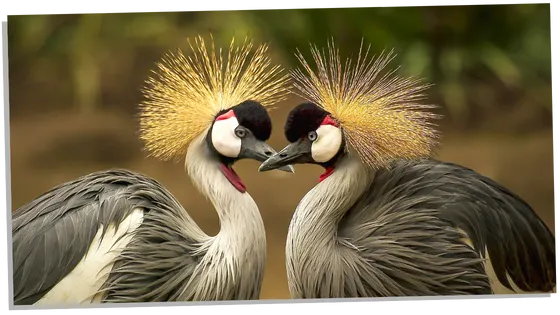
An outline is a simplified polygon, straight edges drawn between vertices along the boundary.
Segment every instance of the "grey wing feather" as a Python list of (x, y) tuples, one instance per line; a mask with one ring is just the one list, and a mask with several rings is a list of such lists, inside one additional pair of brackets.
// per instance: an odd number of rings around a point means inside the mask
[[(339, 224), (339, 238), (359, 248), (359, 256), (350, 258), (345, 264), (352, 265), (356, 264), (356, 271), (347, 278), (347, 282), (355, 283), (353, 291), (344, 292), (344, 296), (418, 296), (490, 294), (490, 287), (481, 260), (473, 250), (460, 241), (462, 235), (437, 217), (438, 213), (434, 206), (438, 199), (427, 195), (413, 193), (425, 189), (425, 184), (418, 180), (412, 180), (403, 185), (396, 174), (386, 174), (380, 173), (363, 196), (349, 211)], [(347, 285), (346, 290), (351, 290)]]
[(203, 279), (192, 277), (194, 270), (206, 253), (210, 238), (203, 232), (174, 197), (166, 189), (152, 182), (152, 185), (138, 185), (130, 199), (143, 205), (145, 209), (149, 209), (144, 218), (142, 225), (138, 228), (129, 244), (117, 258), (107, 280), (99, 291), (103, 296), (102, 302), (152, 302), (192, 300), (195, 284)]
[[(64, 277), (73, 270), (86, 253), (99, 227), (113, 224), (117, 226), (134, 209), (139, 207), (149, 210), (156, 204), (170, 200), (176, 204), (171, 194), (155, 181), (140, 174), (124, 170), (113, 170), (109, 171), (93, 173), (63, 184), (45, 193), (30, 203), (16, 210), (12, 215), (14, 286), (14, 305), (33, 304), (39, 300)], [(137, 191), (157, 190), (167, 198), (163, 200), (150, 200), (138, 195)]]
[[(374, 295), (486, 294), (491, 292), (480, 258), (487, 248), (496, 276), (504, 286), (511, 288), (506, 277), (506, 271), (521, 290), (549, 292), (555, 285), (555, 258), (554, 237), (550, 231), (526, 203), (503, 187), (469, 169), (457, 165), (429, 160), (421, 162), (398, 162), (391, 169), (378, 172), (371, 186), (340, 223), (339, 236), (362, 249), (365, 262), (361, 265), (366, 278), (384, 279), (382, 288), (386, 288), (386, 292), (374, 292)], [(463, 236), (456, 228), (464, 230), (475, 246), (474, 251), (461, 241)], [(407, 260), (418, 262), (413, 266), (407, 264)], [(379, 253), (391, 253), (386, 256)]]
[[(484, 256), (486, 247), (489, 254), (492, 265), (501, 284), (510, 289), (513, 289), (505, 275), (509, 275), (517, 287), (524, 291), (550, 292), (556, 285), (555, 254), (555, 240), (553, 234), (529, 205), (518, 196), (496, 182), (469, 169), (448, 163), (440, 163), (433, 168), (444, 174), (444, 181), (450, 185), (442, 187), (442, 193), (444, 197), (456, 196), (455, 198), (441, 207), (439, 217), (466, 231), (471, 239), (476, 250)], [(449, 191), (449, 187), (455, 187), (464, 193), (459, 194)]]
[[(204, 279), (191, 279), (193, 274), (194, 270), (206, 252), (204, 246), (208, 237), (194, 223), (188, 224), (190, 218), (175, 199), (159, 190), (142, 189), (134, 197), (151, 201), (150, 209), (153, 210), (145, 216), (143, 224), (136, 230), (135, 235), (127, 247), (117, 259), (108, 279), (100, 291), (104, 294), (103, 302), (153, 302), (191, 300), (193, 296), (184, 296), (185, 287), (192, 281), (200, 281)], [(160, 215), (166, 213), (173, 215)]]

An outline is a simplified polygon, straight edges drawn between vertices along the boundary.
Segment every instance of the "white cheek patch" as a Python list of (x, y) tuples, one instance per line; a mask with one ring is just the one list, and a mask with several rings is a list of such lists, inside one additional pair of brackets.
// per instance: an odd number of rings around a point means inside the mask
[(317, 139), (312, 143), (311, 151), (312, 157), (316, 162), (323, 163), (328, 161), (334, 157), (339, 150), (342, 142), (342, 137), (341, 130), (337, 127), (330, 125), (321, 125), (316, 131), (317, 135)]
[(235, 158), (238, 157), (241, 149), (241, 140), (235, 134), (235, 128), (239, 125), (238, 121), (235, 116), (222, 120), (215, 121), (213, 125), (211, 137), (212, 143), (215, 149), (221, 154), (227, 157)]

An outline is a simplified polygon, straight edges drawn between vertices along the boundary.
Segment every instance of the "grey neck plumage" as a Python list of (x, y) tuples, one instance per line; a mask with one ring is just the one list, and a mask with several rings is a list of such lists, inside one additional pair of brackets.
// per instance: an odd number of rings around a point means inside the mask
[(303, 233), (307, 228), (321, 230), (321, 235), (327, 238), (333, 235), (336, 231), (338, 223), (348, 209), (358, 198), (373, 178), (374, 172), (368, 169), (355, 155), (349, 154), (345, 154), (336, 165), (333, 173), (328, 177), (308, 192), (298, 205), (291, 224), (290, 231), (295, 232), (295, 228)]
[[(326, 269), (316, 264), (332, 264), (337, 260), (324, 256), (339, 252), (337, 248), (340, 244), (336, 237), (339, 223), (346, 212), (357, 200), (373, 179), (374, 172), (366, 168), (356, 155), (350, 153), (344, 155), (335, 166), (334, 172), (308, 192), (298, 205), (291, 221), (287, 237), (286, 258), (289, 287), (292, 297), (297, 298), (305, 297), (304, 291), (309, 292), (315, 292), (319, 289), (306, 287), (317, 285), (321, 281), (311, 281), (309, 272), (309, 268)], [(337, 277), (336, 272), (343, 269), (336, 266), (329, 266), (333, 279)], [(324, 294), (328, 296), (333, 294)], [(343, 275), (339, 275), (341, 279)]]
[(201, 247), (207, 252), (197, 268), (208, 278), (204, 282), (198, 285), (199, 289), (194, 298), (228, 297), (233, 299), (238, 298), (252, 299), (257, 298), (260, 291), (265, 262), (266, 250), (266, 236), (263, 222), (257, 205), (249, 194), (239, 192), (225, 177), (219, 168), (219, 162), (211, 153), (205, 141), (204, 134), (194, 140), (189, 147), (185, 164), (187, 170), (194, 184), (204, 195), (208, 197), (218, 213), (220, 224), (220, 232)]

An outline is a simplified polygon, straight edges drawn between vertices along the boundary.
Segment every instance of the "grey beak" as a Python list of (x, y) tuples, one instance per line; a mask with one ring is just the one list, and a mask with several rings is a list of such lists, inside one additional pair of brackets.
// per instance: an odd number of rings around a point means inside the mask
[(279, 170), (292, 173), (295, 173), (295, 170), (293, 166), (291, 165), (285, 165), (287, 166), (283, 166), (277, 169)]
[(282, 158), (277, 152), (276, 154), (272, 156), (265, 161), (261, 164), (258, 170), (260, 172), (271, 171), (269, 170), (280, 169), (287, 166), (283, 165), (279, 165), (281, 164), (283, 159)]
[[(261, 162), (266, 161), (269, 157), (274, 156), (278, 153), (269, 145), (265, 142), (256, 140), (249, 143), (244, 143), (241, 150), (240, 157), (253, 159)], [(277, 168), (279, 170), (292, 173), (296, 173), (292, 165), (287, 164)]]
[(307, 161), (307, 155), (309, 155), (309, 148), (306, 147), (309, 145), (304, 142), (296, 142), (288, 145), (282, 150), (269, 158), (261, 164), (259, 168), (259, 172), (269, 171), (276, 169), (281, 169), (287, 166), (290, 166), (290, 163), (299, 163)]

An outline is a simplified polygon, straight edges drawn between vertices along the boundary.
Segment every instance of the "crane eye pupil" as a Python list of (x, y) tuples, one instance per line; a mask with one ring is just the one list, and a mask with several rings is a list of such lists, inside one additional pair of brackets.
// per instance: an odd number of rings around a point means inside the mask
[(317, 137), (317, 133), (315, 131), (311, 131), (308, 135), (309, 140), (314, 141), (315, 141)]
[(238, 137), (241, 138), (245, 137), (246, 133), (245, 130), (241, 129), (236, 129), (235, 132)]

